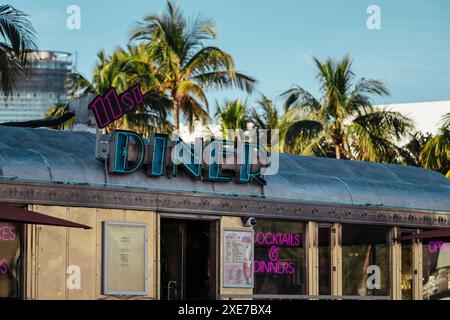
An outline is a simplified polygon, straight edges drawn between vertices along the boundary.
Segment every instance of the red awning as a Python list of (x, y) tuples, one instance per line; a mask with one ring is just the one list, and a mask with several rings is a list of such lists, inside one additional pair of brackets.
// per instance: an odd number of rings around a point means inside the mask
[(19, 223), (34, 224), (54, 226), (69, 227), (76, 228), (91, 229), (91, 227), (81, 224), (62, 219), (31, 211), (18, 207), (10, 205), (0, 204), (0, 221), (3, 222)]
[(444, 229), (439, 229), (427, 231), (423, 231), (419, 233), (416, 233), (403, 236), (399, 239), (402, 241), (407, 240), (421, 239), (426, 241), (429, 240), (450, 240), (450, 228), (442, 228)]

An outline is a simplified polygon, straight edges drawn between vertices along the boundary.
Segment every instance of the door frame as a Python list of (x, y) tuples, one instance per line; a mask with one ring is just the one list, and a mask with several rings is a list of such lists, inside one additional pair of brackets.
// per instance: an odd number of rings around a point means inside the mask
[[(206, 215), (184, 214), (165, 212), (157, 212), (156, 231), (157, 234), (156, 257), (157, 289), (156, 287), (157, 300), (161, 300), (161, 219), (187, 220), (202, 221), (210, 221), (210, 250), (214, 250), (211, 253), (211, 259), (210, 263), (212, 264), (213, 272), (211, 272), (211, 277), (210, 281), (211, 285), (211, 297), (217, 297), (218, 293), (219, 283), (218, 283), (220, 276), (219, 277), (220, 253), (220, 225), (221, 217), (219, 216)], [(214, 229), (214, 234), (211, 233)]]

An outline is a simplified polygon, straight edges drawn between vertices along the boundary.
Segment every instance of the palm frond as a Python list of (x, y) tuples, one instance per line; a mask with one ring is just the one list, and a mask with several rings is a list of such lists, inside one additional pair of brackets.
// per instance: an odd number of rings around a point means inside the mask
[(189, 75), (191, 74), (195, 76), (197, 74), (212, 71), (227, 71), (233, 76), (235, 71), (233, 58), (228, 54), (216, 47), (210, 47), (205, 47), (198, 51), (194, 56), (187, 60), (183, 69), (183, 73)]
[(20, 60), (23, 65), (27, 60), (27, 55), (32, 51), (37, 51), (37, 44), (36, 33), (31, 23), (28, 19), (28, 15), (10, 5), (0, 5), (0, 36), (11, 49)]
[(8, 96), (14, 87), (15, 79), (23, 74), (25, 69), (29, 67), (31, 61), (36, 58), (34, 53), (37, 49), (37, 44), (36, 33), (26, 14), (21, 11), (16, 9), (10, 5), (0, 5), (0, 89)]
[(216, 72), (209, 72), (194, 76), (193, 79), (199, 83), (206, 88), (211, 89), (237, 88), (245, 91), (249, 93), (253, 92), (256, 81), (255, 79), (251, 77), (237, 72), (233, 75), (226, 71), (218, 71)]
[[(46, 120), (62, 118), (62, 117), (70, 112), (65, 104), (57, 104), (52, 107), (45, 113), (46, 119)], [(66, 130), (70, 129), (74, 126), (76, 121), (76, 117), (74, 116), (68, 120), (62, 123), (55, 127), (55, 129), (62, 130)]]
[(426, 143), (420, 155), (420, 159), (423, 166), (434, 170), (439, 171), (445, 174), (450, 168), (450, 114), (445, 114), (442, 119), (442, 126), (439, 130), (439, 132)]
[(312, 110), (318, 110), (322, 108), (322, 107), (318, 100), (310, 93), (306, 90), (297, 85), (292, 88), (282, 93), (281, 97), (287, 98), (285, 102), (284, 107), (285, 112), (292, 108), (300, 105), (306, 107), (310, 108)]

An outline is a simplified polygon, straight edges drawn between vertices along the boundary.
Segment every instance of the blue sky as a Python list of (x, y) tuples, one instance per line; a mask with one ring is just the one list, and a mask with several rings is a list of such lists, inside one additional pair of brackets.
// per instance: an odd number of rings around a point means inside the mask
[[(217, 21), (218, 37), (214, 44), (233, 55), (239, 70), (258, 79), (257, 91), (273, 98), (296, 83), (316, 94), (318, 89), (312, 55), (322, 59), (329, 57), (341, 57), (348, 52), (354, 60), (354, 68), (357, 76), (384, 80), (392, 92), (392, 96), (379, 102), (386, 103), (396, 103), (450, 100), (450, 20), (448, 16), (450, 9), (450, 0), (347, 0), (343, 1), (329, 0), (272, 0), (179, 0), (180, 5), (186, 13), (203, 12)], [(99, 0), (41, 0), (37, 1), (17, 0), (9, 3), (31, 15), (33, 24), (39, 35), (39, 47), (45, 49), (78, 52), (78, 70), (89, 76), (96, 59), (96, 53), (101, 49), (111, 52), (115, 47), (126, 45), (133, 23), (147, 14), (163, 10), (166, 1), (160, 0), (129, 0), (125, 1)], [(81, 30), (66, 29), (67, 8), (71, 3), (81, 7)], [(372, 4), (381, 7), (381, 30), (370, 30), (366, 27), (367, 7)], [(211, 106), (215, 99), (234, 98), (247, 96), (237, 91), (208, 92)], [(258, 94), (254, 94), (248, 101), (253, 101)]]

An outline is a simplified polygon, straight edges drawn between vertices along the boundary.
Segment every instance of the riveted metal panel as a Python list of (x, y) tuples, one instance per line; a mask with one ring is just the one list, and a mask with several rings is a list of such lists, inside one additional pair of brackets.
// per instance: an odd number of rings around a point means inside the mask
[[(67, 288), (67, 299), (72, 300), (95, 299), (95, 282), (96, 278), (95, 276), (97, 260), (96, 253), (96, 234), (90, 230), (68, 228), (68, 261), (66, 269), (72, 266), (80, 269), (80, 288)], [(91, 226), (95, 226), (96, 224), (95, 208), (68, 208), (70, 221), (79, 222)], [(66, 276), (69, 277), (70, 273)]]
[[(67, 228), (51, 226), (37, 226), (37, 233), (38, 242), (37, 249), (37, 271), (36, 278), (37, 294), (36, 298), (42, 300), (67, 300), (66, 290), (67, 240)], [(67, 219), (67, 209), (63, 207), (50, 207), (34, 206), (33, 210), (40, 213), (44, 213), (58, 218)]]

